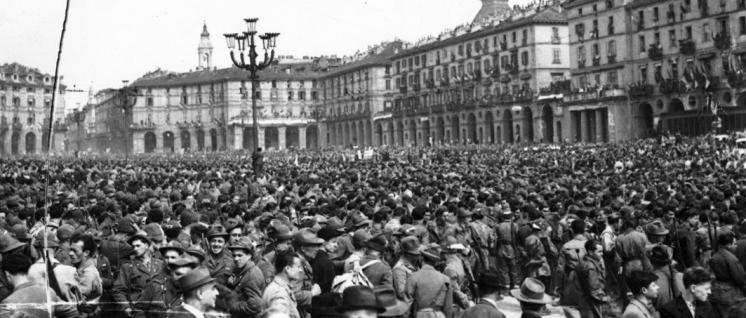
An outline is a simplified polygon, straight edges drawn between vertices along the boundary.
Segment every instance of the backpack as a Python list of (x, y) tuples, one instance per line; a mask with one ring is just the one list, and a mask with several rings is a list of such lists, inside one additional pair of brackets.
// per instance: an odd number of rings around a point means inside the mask
[(368, 287), (373, 288), (372, 284), (365, 274), (363, 272), (364, 269), (372, 265), (380, 262), (380, 260), (373, 260), (369, 262), (363, 266), (361, 266), (359, 260), (354, 262), (354, 266), (351, 271), (335, 277), (332, 284), (332, 292), (341, 294), (347, 288), (351, 286), (364, 286)]

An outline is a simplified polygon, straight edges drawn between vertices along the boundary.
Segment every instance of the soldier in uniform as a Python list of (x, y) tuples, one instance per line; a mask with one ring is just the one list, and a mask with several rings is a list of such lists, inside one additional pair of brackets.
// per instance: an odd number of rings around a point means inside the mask
[(582, 260), (586, 253), (585, 244), (587, 240), (585, 236), (586, 223), (582, 220), (576, 219), (569, 225), (574, 236), (573, 239), (564, 244), (560, 251), (560, 257), (558, 262), (558, 266), (563, 276), (562, 282), (560, 304), (568, 306), (578, 306), (579, 291), (576, 282), (576, 270), (578, 263)]
[(501, 221), (497, 226), (496, 232), (497, 236), (497, 252), (496, 261), (498, 273), (502, 290), (500, 295), (507, 295), (508, 291), (519, 284), (519, 280), (518, 269), (516, 265), (515, 244), (516, 226), (512, 219), (514, 214), (509, 210), (504, 210), (499, 216)]
[(712, 294), (710, 298), (714, 308), (718, 311), (721, 317), (728, 317), (730, 309), (737, 302), (736, 300), (744, 297), (744, 290), (746, 290), (746, 272), (738, 259), (733, 253), (736, 247), (736, 242), (734, 234), (729, 232), (719, 234), (718, 239), (719, 249), (713, 254), (709, 264), (715, 278), (712, 284)]
[(603, 261), (603, 252), (602, 243), (595, 240), (588, 240), (585, 244), (585, 248), (587, 252), (582, 261), (578, 264), (577, 273), (578, 284), (581, 288), (581, 297), (579, 297), (579, 309), (582, 317), (595, 318), (603, 318), (603, 307), (609, 303), (610, 299), (606, 292), (606, 273)]
[(412, 274), (407, 282), (407, 296), (413, 300), (412, 309), (415, 318), (440, 318), (451, 317), (453, 301), (453, 289), (450, 278), (436, 269), (436, 264), (442, 261), (440, 254), (440, 246), (434, 245), (421, 252), (423, 256), (423, 264), (422, 268)]
[(215, 226), (207, 232), (207, 238), (209, 246), (204, 265), (209, 270), (212, 277), (216, 279), (217, 284), (225, 286), (227, 285), (228, 279), (232, 274), (235, 266), (232, 254), (225, 247), (229, 239), (229, 235), (222, 226)]
[(453, 291), (454, 304), (453, 315), (458, 317), (461, 311), (468, 307), (472, 293), (469, 289), (473, 281), (471, 271), (468, 265), (459, 254), (465, 251), (465, 247), (461, 244), (456, 242), (455, 238), (450, 236), (446, 238), (443, 251), (443, 255), (445, 259), (445, 268), (442, 272), (451, 279), (451, 284)]
[(496, 238), (493, 230), (489, 225), (484, 222), (485, 209), (482, 208), (472, 215), (472, 220), (469, 224), (470, 229), (471, 227), (473, 249), (478, 260), (475, 265), (475, 272), (481, 272), (490, 269), (495, 268), (495, 261), (494, 256), (489, 252), (494, 249)]
[(170, 310), (179, 306), (183, 301), (183, 295), (176, 281), (190, 271), (194, 269), (199, 265), (194, 259), (181, 257), (167, 264), (169, 271), (169, 276), (166, 277), (158, 276), (149, 282), (142, 294), (141, 301), (138, 305), (135, 317), (157, 318), (162, 316)]
[(112, 289), (113, 298), (119, 312), (123, 312), (128, 317), (134, 316), (133, 305), (139, 302), (143, 290), (147, 287), (147, 282), (163, 274), (163, 270), (165, 265), (164, 261), (153, 257), (151, 253), (151, 240), (141, 232), (132, 236), (128, 241), (134, 250), (134, 254), (130, 260), (123, 262), (116, 280)]
[(233, 253), (236, 265), (235, 274), (229, 278), (227, 289), (221, 290), (221, 293), (228, 296), (228, 302), (222, 306), (218, 303), (218, 308), (227, 308), (229, 313), (234, 317), (254, 317), (260, 313), (262, 309), (262, 293), (266, 285), (262, 272), (252, 260), (254, 252), (253, 242), (248, 238), (244, 237), (228, 247)]
[(399, 259), (393, 268), (393, 287), (396, 294), (397, 298), (410, 304), (412, 303), (412, 299), (407, 296), (406, 289), (406, 285), (408, 280), (412, 273), (418, 270), (422, 261), (421, 258), (420, 243), (416, 236), (408, 236), (401, 239), (401, 254)]

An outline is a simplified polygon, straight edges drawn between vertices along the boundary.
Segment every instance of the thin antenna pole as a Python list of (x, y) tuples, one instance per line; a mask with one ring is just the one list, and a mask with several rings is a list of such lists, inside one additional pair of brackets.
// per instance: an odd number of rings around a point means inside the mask
[[(51, 145), (53, 145), (52, 140), (53, 139), (52, 130), (54, 119), (54, 113), (56, 96), (58, 88), (59, 70), (65, 32), (69, 14), (70, 0), (66, 0), (64, 16), (60, 37), (56, 62), (52, 94), (52, 99), (50, 107), (49, 122), (47, 127), (48, 131), (48, 138), (46, 142), (47, 152), (47, 164), (45, 176), (44, 217), (43, 223), (45, 228), (42, 230), (43, 236), (43, 244), (45, 252), (46, 252), (48, 246), (47, 229), (46, 229), (49, 212), (48, 195), (49, 197), (49, 183), (51, 166), (49, 163), (49, 153), (52, 149)], [(47, 310), (51, 315), (54, 304), (48, 301), (46, 302)], [(49, 296), (49, 281), (45, 286), (46, 291), (45, 294)], [(45, 270), (49, 270), (49, 266), (45, 266)], [(46, 277), (50, 277), (49, 273), (46, 273)], [(48, 262), (52, 260), (48, 259), (44, 260)]]

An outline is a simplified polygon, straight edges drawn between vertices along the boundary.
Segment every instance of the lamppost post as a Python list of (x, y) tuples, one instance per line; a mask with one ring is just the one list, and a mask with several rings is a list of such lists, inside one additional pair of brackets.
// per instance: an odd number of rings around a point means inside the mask
[[(253, 148), (254, 152), (258, 147), (258, 136), (259, 132), (258, 121), (258, 115), (256, 97), (256, 83), (258, 80), (258, 71), (265, 69), (274, 61), (274, 49), (276, 45), (276, 39), (280, 33), (267, 33), (258, 36), (262, 41), (264, 52), (264, 58), (263, 62), (257, 63), (257, 56), (255, 38), (257, 33), (256, 28), (257, 18), (244, 19), (247, 25), (247, 32), (224, 34), (233, 64), (237, 67), (249, 72), (249, 78), (251, 82), (251, 99), (252, 103), (251, 110), (252, 110)], [(239, 59), (237, 60), (234, 50), (237, 46)], [(246, 61), (247, 56), (249, 61)]]
[(81, 133), (81, 126), (85, 121), (85, 112), (82, 112), (76, 109), (73, 114), (73, 120), (76, 124), (77, 134), (77, 152), (80, 153), (81, 149), (81, 144), (82, 140)]
[(123, 86), (118, 91), (117, 96), (114, 100), (114, 105), (123, 110), (124, 122), (125, 144), (125, 158), (128, 158), (128, 156), (131, 151), (132, 138), (131, 133), (132, 118), (131, 114), (131, 110), (136, 103), (137, 89), (128, 86), (129, 80), (122, 80)]

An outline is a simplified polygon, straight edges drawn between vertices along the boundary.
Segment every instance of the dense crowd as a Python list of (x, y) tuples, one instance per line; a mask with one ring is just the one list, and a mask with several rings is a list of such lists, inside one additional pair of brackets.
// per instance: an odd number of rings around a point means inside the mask
[(455, 146), (377, 149), (372, 157), (363, 159), (359, 151), (302, 151), (246, 155), (145, 156), (130, 158), (21, 158), (0, 161), (0, 266), (0, 317), (248, 317), (436, 317), (440, 318), (503, 317), (505, 300), (516, 299), (525, 318), (560, 312), (569, 317), (743, 317), (746, 313), (746, 159), (733, 150), (733, 142), (709, 137), (664, 137), (614, 144)]

